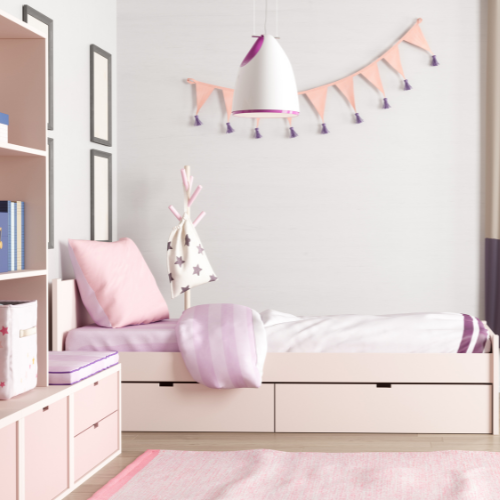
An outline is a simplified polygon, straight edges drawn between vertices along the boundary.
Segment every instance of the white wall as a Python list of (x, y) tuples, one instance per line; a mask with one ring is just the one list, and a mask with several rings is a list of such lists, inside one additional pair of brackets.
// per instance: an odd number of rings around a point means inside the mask
[(189, 77), (233, 88), (239, 64), (251, 46), (251, 1), (153, 0), (119, 0), (118, 5), (118, 47), (120, 175), (118, 181), (119, 237), (130, 236), (139, 245), (176, 317), (182, 311), (182, 299), (170, 299), (165, 250), (174, 219), (166, 208), (172, 203), (180, 210), (182, 201), (179, 168), (190, 163), (197, 182), (205, 187), (194, 207), (194, 216), (203, 209), (208, 213), (198, 230), (220, 281), (193, 290), (193, 302), (236, 302), (261, 310), (272, 308), (302, 315), (354, 313), (390, 313), (420, 311), (455, 311), (479, 315), (482, 310), (482, 249), (481, 202), (486, 33), (486, 1), (474, 0), (349, 0), (280, 1), (281, 42), (294, 67), (299, 89), (310, 88), (352, 73), (385, 50), (419, 17), (423, 17), (422, 29), (442, 65), (433, 69), (426, 52), (406, 44), (401, 49), (403, 64), (414, 90), (403, 93), (400, 78), (383, 64), (379, 65), (392, 110), (382, 110), (378, 94), (360, 79), (355, 82), (357, 105), (366, 123), (354, 126), (350, 110), (334, 89), (330, 89), (325, 118), (331, 134), (319, 135), (319, 119), (307, 101), (301, 97), (301, 115), (294, 124), (300, 138), (290, 140), (284, 120), (261, 122), (262, 140), (252, 139), (252, 122), (234, 117), (235, 134), (224, 135), (224, 105), (220, 95), (212, 95), (200, 114), (204, 126), (193, 127), (194, 88), (184, 82)]
[[(76, 1), (58, 0), (2, 0), (0, 8), (22, 20), (22, 5), (27, 4), (54, 20), (54, 131), (48, 131), (48, 136), (54, 138), (55, 156), (55, 245), (54, 249), (49, 250), (49, 280), (59, 277), (73, 278), (73, 271), (67, 251), (67, 239), (90, 239), (90, 149), (100, 149), (112, 153), (114, 166), (115, 234), (116, 230), (116, 174), (117, 170), (116, 123), (116, 62), (117, 58), (116, 41), (116, 0), (80, 0)], [(113, 95), (114, 101), (113, 118), (115, 129), (113, 135), (113, 147), (109, 148), (90, 142), (90, 44), (95, 44), (112, 54), (113, 58), (115, 81), (113, 85)]]

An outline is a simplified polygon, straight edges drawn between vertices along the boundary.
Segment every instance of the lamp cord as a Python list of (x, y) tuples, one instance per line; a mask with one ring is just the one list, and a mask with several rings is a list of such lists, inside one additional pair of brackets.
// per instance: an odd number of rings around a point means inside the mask
[(268, 9), (268, 0), (265, 0), (265, 15), (264, 32), (266, 36), (267, 34), (267, 27)]

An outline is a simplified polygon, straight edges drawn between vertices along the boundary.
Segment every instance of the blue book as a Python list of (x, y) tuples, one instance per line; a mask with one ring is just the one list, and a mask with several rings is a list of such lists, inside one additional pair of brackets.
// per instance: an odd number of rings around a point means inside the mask
[(8, 115), (4, 113), (0, 113), (0, 124), (9, 125), (9, 115)]
[(10, 271), (10, 248), (9, 244), (10, 218), (8, 202), (6, 201), (0, 201), (0, 272), (6, 272)]
[(25, 268), (25, 202), (20, 202), (21, 204), (21, 269), (24, 270)]

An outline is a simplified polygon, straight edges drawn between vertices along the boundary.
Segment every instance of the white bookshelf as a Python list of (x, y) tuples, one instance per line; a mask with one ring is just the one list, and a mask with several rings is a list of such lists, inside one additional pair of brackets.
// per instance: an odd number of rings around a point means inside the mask
[(0, 103), (0, 112), (9, 114), (9, 143), (0, 143), (0, 200), (25, 201), (25, 270), (0, 273), (0, 300), (38, 300), (38, 387), (48, 386), (48, 293), (47, 270), (48, 211), (47, 180), (47, 138), (46, 134), (47, 114), (47, 41), (44, 35), (20, 20), (0, 11)]

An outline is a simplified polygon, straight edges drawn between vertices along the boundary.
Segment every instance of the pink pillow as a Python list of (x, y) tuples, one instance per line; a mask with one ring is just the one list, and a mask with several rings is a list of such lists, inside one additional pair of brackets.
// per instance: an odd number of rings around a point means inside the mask
[(117, 328), (132, 325), (147, 324), (169, 318), (168, 307), (147, 264), (135, 243), (130, 238), (124, 238), (115, 243), (80, 240), (69, 240), (69, 251), (82, 301), (94, 321), (98, 326)]

